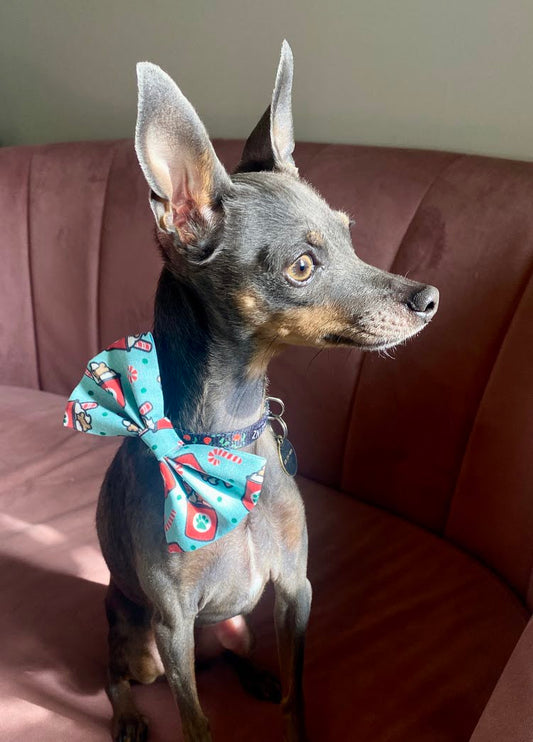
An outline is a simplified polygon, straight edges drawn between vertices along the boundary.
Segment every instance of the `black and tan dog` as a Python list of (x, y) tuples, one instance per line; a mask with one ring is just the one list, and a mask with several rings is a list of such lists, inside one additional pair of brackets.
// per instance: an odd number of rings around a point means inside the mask
[[(194, 431), (230, 431), (244, 427), (260, 419), (264, 408), (267, 363), (287, 343), (323, 346), (345, 345), (371, 350), (388, 348), (417, 333), (437, 311), (438, 290), (370, 267), (353, 254), (347, 215), (331, 209), (308, 184), (300, 180), (292, 156), (294, 145), (291, 107), (292, 53), (284, 42), (271, 104), (248, 140), (239, 166), (231, 177), (223, 168), (195, 111), (171, 79), (159, 67), (145, 62), (138, 66), (139, 94), (136, 152), (151, 190), (150, 200), (164, 263), (156, 295), (154, 329), (167, 414), (176, 428)], [(180, 710), (184, 737), (189, 742), (206, 742), (212, 738), (197, 695), (195, 676), (195, 627), (216, 624), (215, 632), (224, 646), (243, 655), (251, 642), (243, 616), (253, 609), (270, 579), (275, 587), (275, 617), (281, 670), (284, 735), (290, 741), (305, 740), (302, 682), (304, 639), (311, 603), (311, 587), (307, 577), (307, 533), (302, 501), (294, 481), (281, 468), (273, 432), (269, 429), (247, 449), (268, 459), (261, 499), (245, 520), (229, 534), (193, 553), (168, 554), (162, 529), (164, 492), (157, 462), (139, 439), (126, 439), (109, 468), (100, 495), (97, 518), (99, 539), (112, 576), (107, 598), (110, 654), (108, 693), (113, 706), (113, 739), (134, 742), (147, 739), (146, 723), (133, 704), (129, 680), (146, 683), (165, 673)]]

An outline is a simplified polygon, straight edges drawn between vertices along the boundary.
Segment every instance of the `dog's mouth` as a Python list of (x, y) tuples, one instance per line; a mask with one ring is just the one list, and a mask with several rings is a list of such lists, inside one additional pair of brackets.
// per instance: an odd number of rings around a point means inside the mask
[(367, 309), (357, 316), (337, 323), (336, 327), (323, 328), (332, 330), (323, 334), (318, 342), (331, 347), (342, 346), (355, 348), (368, 351), (376, 351), (385, 350), (403, 343), (421, 331), (429, 323), (431, 316), (420, 316), (420, 313), (410, 310), (405, 306), (393, 306), (392, 309), (379, 307), (375, 309)]
[(384, 338), (368, 331), (364, 331), (364, 336), (358, 338), (345, 334), (328, 333), (322, 337), (322, 342), (330, 346), (345, 346), (357, 348), (361, 350), (374, 351), (386, 350), (402, 343), (414, 335), (422, 328), (420, 327), (413, 331), (404, 335), (394, 338)]
[(347, 345), (356, 347), (360, 347), (361, 343), (357, 342), (355, 339), (345, 335), (335, 334), (330, 333), (323, 336), (322, 341), (329, 345)]

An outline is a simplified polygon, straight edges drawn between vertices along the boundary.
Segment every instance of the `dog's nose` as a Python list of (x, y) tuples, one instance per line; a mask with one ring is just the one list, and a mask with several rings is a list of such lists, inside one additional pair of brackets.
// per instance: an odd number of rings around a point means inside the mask
[(439, 301), (439, 292), (437, 288), (427, 285), (421, 289), (417, 289), (415, 293), (406, 301), (407, 306), (421, 318), (428, 321), (434, 316), (437, 310)]

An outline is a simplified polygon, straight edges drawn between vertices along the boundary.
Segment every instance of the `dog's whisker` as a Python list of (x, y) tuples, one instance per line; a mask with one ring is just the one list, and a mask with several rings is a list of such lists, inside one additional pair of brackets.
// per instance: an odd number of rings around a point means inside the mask
[(307, 372), (312, 364), (320, 355), (326, 348), (324, 347), (320, 347), (310, 360), (307, 366), (306, 371)]

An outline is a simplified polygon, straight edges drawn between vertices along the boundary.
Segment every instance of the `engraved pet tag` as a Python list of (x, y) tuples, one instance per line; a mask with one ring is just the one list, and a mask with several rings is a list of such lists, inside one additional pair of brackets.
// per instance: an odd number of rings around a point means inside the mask
[(294, 477), (297, 472), (297, 460), (296, 453), (294, 448), (288, 439), (278, 436), (277, 440), (279, 460), (283, 469), (289, 476)]

